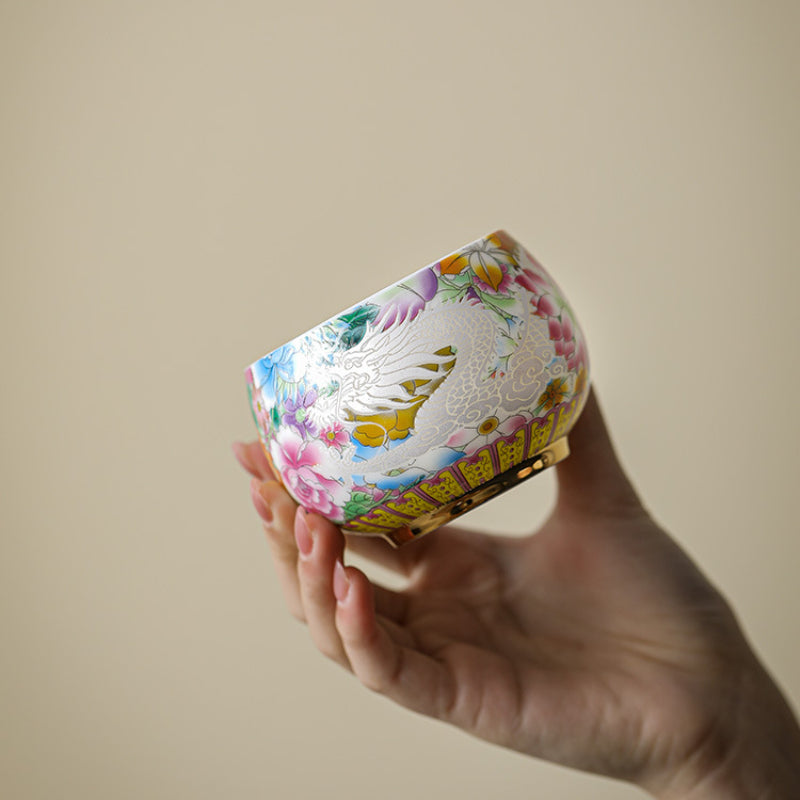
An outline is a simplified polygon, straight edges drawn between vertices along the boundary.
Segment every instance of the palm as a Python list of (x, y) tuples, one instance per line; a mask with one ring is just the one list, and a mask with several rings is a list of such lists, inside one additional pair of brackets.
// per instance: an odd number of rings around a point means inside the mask
[(651, 784), (704, 743), (721, 715), (736, 707), (730, 701), (737, 675), (727, 675), (725, 665), (731, 646), (747, 649), (727, 606), (675, 543), (650, 520), (617, 463), (596, 404), (592, 397), (570, 438), (574, 455), (558, 466), (559, 498), (551, 517), (535, 536), (513, 539), (446, 528), (394, 552), (378, 541), (348, 536), (347, 547), (406, 575), (408, 585), (398, 593), (370, 583), (360, 569), (341, 567), (346, 542), (340, 531), (320, 517), (302, 515), (272, 477), (256, 446), (239, 456), (261, 483), (253, 498), (267, 522), (265, 526), (290, 610), (307, 624), (320, 651), (351, 669), (365, 685), (416, 711), (442, 718), (477, 736), (514, 749), (571, 766)]
[[(677, 547), (643, 514), (626, 519), (577, 520), (557, 511), (536, 536), (515, 540), (445, 529), (429, 539), (411, 574), (404, 605), (395, 619), (383, 623), (397, 644), (427, 657), (407, 662), (420, 668), (405, 676), (407, 696), (395, 698), (419, 710), (437, 709), (440, 716), (481, 738), (569, 765), (622, 777), (640, 775), (657, 767), (656, 761), (683, 756), (702, 741), (710, 715), (702, 706), (687, 702), (683, 674), (721, 675), (724, 654), (708, 647), (709, 639), (723, 641), (732, 621), (726, 607)], [(680, 730), (680, 740), (671, 740), (660, 754), (656, 733)], [(646, 543), (632, 559), (631, 542)], [(431, 664), (439, 667), (439, 679), (431, 681)], [(687, 626), (687, 609), (698, 622)], [(700, 694), (704, 686), (688, 687)]]

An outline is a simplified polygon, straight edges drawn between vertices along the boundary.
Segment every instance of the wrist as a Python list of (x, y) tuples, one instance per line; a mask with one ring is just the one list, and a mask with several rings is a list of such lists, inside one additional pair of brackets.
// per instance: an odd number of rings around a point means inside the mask
[(709, 725), (709, 733), (690, 756), (666, 779), (648, 788), (658, 800), (792, 800), (800, 795), (800, 726), (782, 694), (760, 664), (754, 663), (742, 678), (740, 700), (723, 719)]

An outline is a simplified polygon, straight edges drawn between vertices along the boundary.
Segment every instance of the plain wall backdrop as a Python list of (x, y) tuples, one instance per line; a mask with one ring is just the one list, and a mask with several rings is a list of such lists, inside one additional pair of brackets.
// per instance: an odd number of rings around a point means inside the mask
[[(654, 512), (733, 602), (752, 642), (792, 701), (800, 701), (797, 374), (798, 220), (800, 216), (800, 12), (795, 2), (587, 0), (583, 2), (118, 2), (0, 2), (0, 355), (2, 362), (0, 544), (0, 794), (15, 799), (259, 798), (636, 798), (639, 790), (509, 753), (391, 705), (316, 653), (304, 629), (286, 614), (244, 477), (229, 452), (232, 439), (254, 437), (242, 371), (250, 362), (342, 308), (496, 227), (506, 227), (538, 256), (566, 291), (587, 335), (596, 387), (624, 462)], [(521, 534), (546, 516), (555, 484), (548, 474), (477, 510), (466, 523)]]

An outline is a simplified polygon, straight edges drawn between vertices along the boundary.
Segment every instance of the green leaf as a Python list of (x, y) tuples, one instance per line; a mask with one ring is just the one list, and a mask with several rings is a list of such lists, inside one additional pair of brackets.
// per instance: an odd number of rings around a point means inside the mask
[(517, 300), (515, 297), (506, 295), (494, 295), (492, 298), (492, 303), (497, 307), (506, 310), (510, 310), (519, 305)]
[(437, 296), (444, 302), (454, 302), (460, 299), (466, 291), (466, 288), (452, 287), (446, 287), (438, 291)]
[(364, 337), (367, 325), (375, 319), (379, 310), (377, 306), (370, 304), (366, 304), (357, 307), (351, 311), (343, 314), (334, 321), (335, 326), (340, 329), (339, 338), (339, 343), (342, 348), (349, 349), (359, 343)]
[(473, 274), (470, 269), (466, 269), (461, 272), (456, 274), (450, 274), (445, 277), (440, 278), (440, 282), (445, 282), (450, 285), (461, 288), (468, 287), (473, 281)]
[(336, 321), (344, 324), (350, 327), (357, 327), (373, 320), (377, 316), (378, 310), (377, 306), (370, 304), (365, 304), (356, 307), (348, 312), (339, 316)]
[(379, 504), (370, 494), (358, 491), (354, 491), (345, 505), (343, 509), (346, 518), (351, 519), (366, 513)]
[(486, 308), (491, 311), (500, 316), (504, 320), (510, 316), (497, 304), (495, 296), (491, 296), (484, 292), (478, 291), (481, 301)]

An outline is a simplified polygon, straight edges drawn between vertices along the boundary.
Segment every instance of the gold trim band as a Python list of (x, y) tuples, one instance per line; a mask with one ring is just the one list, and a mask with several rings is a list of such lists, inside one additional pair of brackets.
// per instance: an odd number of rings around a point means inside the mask
[(381, 535), (395, 548), (429, 533), (471, 509), (523, 482), (565, 459), (570, 454), (567, 438), (563, 437), (553, 442), (545, 449), (489, 481), (430, 513), (417, 518), (412, 527), (404, 526)]

